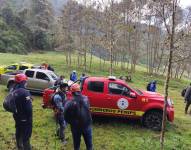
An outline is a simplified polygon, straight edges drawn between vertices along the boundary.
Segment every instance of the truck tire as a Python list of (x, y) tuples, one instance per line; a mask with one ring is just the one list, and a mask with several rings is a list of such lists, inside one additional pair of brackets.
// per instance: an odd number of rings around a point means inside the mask
[(12, 81), (10, 82), (9, 82), (7, 86), (9, 92), (10, 90), (11, 92), (11, 88), (12, 90), (14, 86), (14, 82)]
[(153, 110), (148, 112), (144, 115), (143, 120), (143, 125), (147, 128), (151, 129), (155, 131), (160, 131), (162, 126), (162, 119), (163, 115), (162, 111), (157, 110)]

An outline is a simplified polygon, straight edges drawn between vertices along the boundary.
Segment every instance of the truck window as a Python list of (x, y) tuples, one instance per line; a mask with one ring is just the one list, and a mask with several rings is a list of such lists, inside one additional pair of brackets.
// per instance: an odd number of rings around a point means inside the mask
[(89, 82), (88, 83), (88, 90), (95, 92), (99, 92), (103, 93), (104, 89), (104, 82), (96, 81), (91, 81)]
[(120, 84), (114, 83), (109, 83), (109, 92), (110, 94), (114, 94), (128, 96), (130, 92), (130, 90), (126, 87)]
[(59, 78), (53, 73), (49, 73), (49, 74), (52, 78), (53, 80), (57, 80)]
[(33, 78), (34, 74), (34, 71), (27, 70), (25, 73), (26, 76), (30, 78)]
[(17, 66), (15, 65), (10, 65), (12, 66), (8, 66), (6, 69), (12, 70), (16, 70), (17, 68)]
[(29, 68), (26, 66), (19, 66), (19, 70), (24, 70)]
[(36, 77), (38, 79), (45, 80), (49, 80), (48, 76), (45, 74), (41, 72), (37, 72)]

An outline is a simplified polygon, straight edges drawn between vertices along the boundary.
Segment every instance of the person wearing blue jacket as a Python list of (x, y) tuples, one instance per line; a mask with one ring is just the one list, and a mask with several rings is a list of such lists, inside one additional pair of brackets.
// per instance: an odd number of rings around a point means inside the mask
[(66, 121), (65, 123), (63, 112), (64, 114), (64, 107), (66, 100), (66, 90), (68, 86), (68, 84), (66, 83), (61, 83), (59, 86), (59, 87), (56, 92), (53, 98), (54, 104), (54, 110), (56, 118), (56, 120), (59, 125), (59, 129), (56, 130), (57, 134), (62, 142), (64, 143), (62, 144), (66, 144), (67, 143), (67, 139), (65, 137), (64, 131), (66, 127)]
[(17, 95), (15, 100), (17, 111), (17, 112), (13, 114), (13, 117), (15, 121), (16, 133), (16, 139), (17, 149), (20, 150), (31, 150), (30, 137), (31, 139), (32, 131), (32, 100), (30, 92), (25, 88), (27, 79), (26, 75), (22, 74), (17, 74), (15, 77), (15, 84), (16, 82), (14, 89), (12, 89), (16, 94)]
[(70, 80), (74, 82), (78, 80), (76, 71), (74, 70), (73, 70), (70, 76)]
[(157, 84), (156, 80), (155, 80), (151, 82), (150, 87), (150, 91), (155, 92), (156, 92), (156, 82)]

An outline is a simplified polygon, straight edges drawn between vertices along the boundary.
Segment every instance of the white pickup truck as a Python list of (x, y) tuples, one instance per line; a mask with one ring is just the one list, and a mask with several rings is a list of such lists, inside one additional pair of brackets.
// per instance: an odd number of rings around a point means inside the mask
[[(52, 87), (57, 79), (58, 78), (56, 74), (55, 76), (55, 73), (49, 70), (35, 69), (25, 69), (23, 73), (28, 77), (27, 84), (27, 89), (31, 91), (32, 92), (38, 93), (42, 93), (44, 89)], [(7, 73), (9, 74), (1, 74), (0, 77), (0, 84), (7, 85), (7, 88), (10, 90), (14, 85), (14, 78), (16, 74), (12, 73)]]

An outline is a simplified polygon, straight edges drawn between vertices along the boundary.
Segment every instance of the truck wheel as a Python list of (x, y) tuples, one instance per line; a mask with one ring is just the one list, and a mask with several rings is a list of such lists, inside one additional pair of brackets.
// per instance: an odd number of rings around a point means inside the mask
[(160, 131), (162, 126), (162, 115), (163, 115), (162, 111), (152, 110), (154, 111), (150, 111), (146, 113), (143, 119), (143, 125), (147, 128), (157, 131)]
[(14, 86), (14, 82), (9, 82), (11, 83), (8, 83), (7, 87), (9, 92), (10, 90), (11, 92), (11, 88), (12, 90)]

